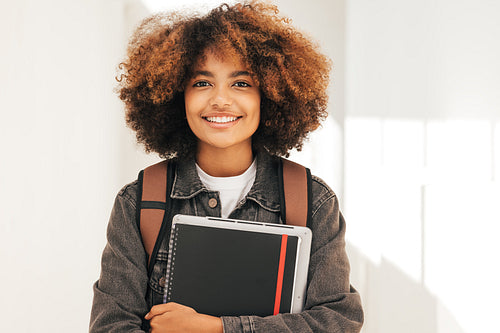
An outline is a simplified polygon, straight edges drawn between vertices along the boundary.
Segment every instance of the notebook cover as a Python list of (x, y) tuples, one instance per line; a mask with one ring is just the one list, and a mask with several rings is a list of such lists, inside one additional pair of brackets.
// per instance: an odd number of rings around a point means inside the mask
[[(169, 265), (167, 269), (167, 285), (165, 302), (173, 301), (194, 308), (197, 312), (217, 316), (228, 316), (251, 315), (265, 316), (277, 313), (276, 302), (278, 301), (280, 313), (290, 313), (298, 242), (298, 237), (209, 227), (185, 224), (175, 224), (171, 238)], [(282, 277), (282, 292), (277, 294), (279, 289), (278, 276)], [(282, 262), (280, 273), (280, 255)], [(287, 247), (282, 247), (282, 242)]]

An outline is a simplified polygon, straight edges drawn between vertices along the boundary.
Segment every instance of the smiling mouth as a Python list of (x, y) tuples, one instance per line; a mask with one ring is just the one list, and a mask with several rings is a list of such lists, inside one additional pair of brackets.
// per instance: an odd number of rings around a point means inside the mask
[(230, 116), (222, 116), (218, 117), (202, 117), (209, 122), (213, 123), (217, 123), (221, 124), (233, 122), (242, 117)]

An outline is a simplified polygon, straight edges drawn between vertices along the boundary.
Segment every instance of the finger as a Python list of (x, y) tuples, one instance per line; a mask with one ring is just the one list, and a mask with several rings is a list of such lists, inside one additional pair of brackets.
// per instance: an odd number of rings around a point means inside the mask
[(160, 315), (168, 311), (168, 306), (167, 308), (166, 304), (159, 304), (161, 305), (156, 305), (152, 307), (150, 311), (146, 314), (145, 318), (146, 320), (150, 320), (152, 318), (157, 315)]
[(163, 314), (167, 312), (173, 311), (180, 308), (185, 306), (183, 306), (174, 302), (170, 302), (168, 303), (156, 305), (151, 308), (150, 312), (147, 313), (145, 317), (146, 320), (149, 320), (155, 316)]

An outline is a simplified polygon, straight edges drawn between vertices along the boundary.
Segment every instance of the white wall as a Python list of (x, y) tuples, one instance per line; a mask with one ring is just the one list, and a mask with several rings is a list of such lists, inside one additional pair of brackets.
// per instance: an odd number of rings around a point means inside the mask
[(496, 239), (500, 230), (498, 204), (500, 197), (498, 177), (500, 149), (500, 42), (500, 5), (499, 1), (445, 0), (404, 1), (390, 0), (351, 0), (347, 2), (346, 37), (345, 212), (349, 225), (350, 252), (353, 265), (353, 281), (362, 293), (367, 316), (364, 332), (423, 332), (428, 333), (497, 332), (497, 301), (500, 295), (499, 243)]
[(134, 3), (115, 0), (62, 0), (32, 1), (0, 1), (0, 129), (0, 257), (2, 264), (0, 276), (0, 331), (43, 332), (82, 332), (87, 331), (92, 294), (91, 287), (99, 272), (99, 259), (105, 240), (105, 228), (115, 193), (124, 183), (134, 179), (138, 168), (129, 166), (125, 156), (134, 155), (135, 146), (129, 143), (123, 119), (121, 104), (113, 92), (115, 68), (123, 56), (130, 16), (126, 10)]

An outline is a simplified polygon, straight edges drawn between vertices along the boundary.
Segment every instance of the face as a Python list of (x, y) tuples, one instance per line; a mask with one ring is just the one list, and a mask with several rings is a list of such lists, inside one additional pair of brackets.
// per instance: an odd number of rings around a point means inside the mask
[(197, 64), (193, 70), (194, 75), (188, 82), (184, 91), (185, 97), (186, 118), (191, 129), (198, 139), (198, 151), (205, 149), (222, 149), (228, 151), (235, 148), (239, 150), (244, 149), (251, 149), (251, 138), (259, 125), (260, 117), (260, 91), (245, 66), (241, 63), (240, 59), (228, 56), (224, 58), (219, 57), (208, 51), (204, 62)]

